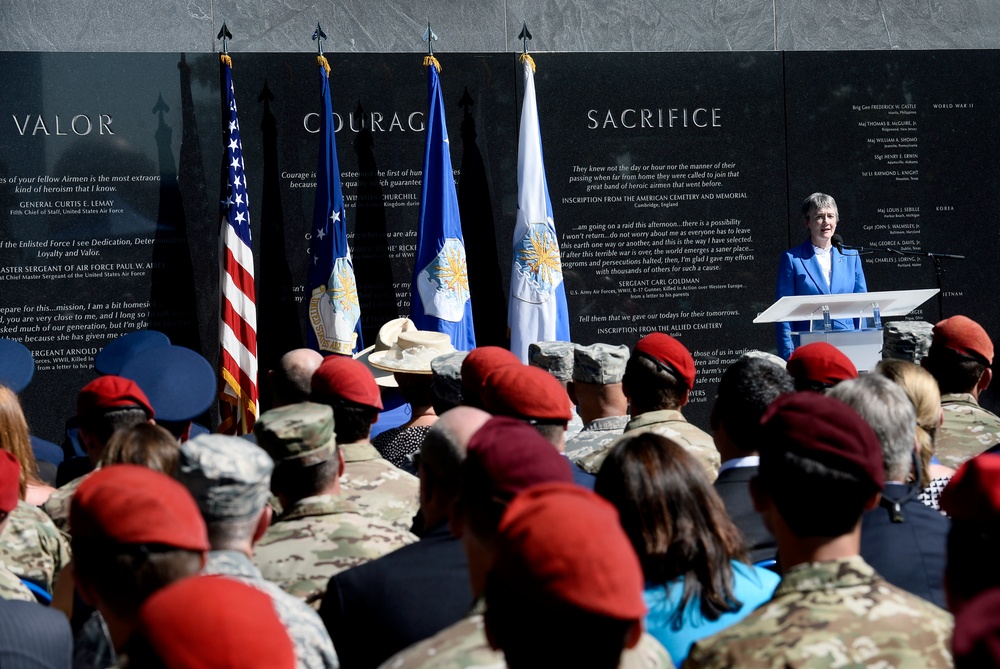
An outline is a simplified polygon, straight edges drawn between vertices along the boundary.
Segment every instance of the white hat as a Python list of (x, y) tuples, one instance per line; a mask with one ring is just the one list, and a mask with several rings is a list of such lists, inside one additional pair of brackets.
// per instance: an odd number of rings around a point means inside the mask
[(370, 358), (373, 353), (386, 352), (394, 345), (401, 332), (416, 331), (416, 325), (408, 318), (398, 318), (385, 323), (379, 330), (375, 344), (360, 351), (355, 358), (366, 364), (372, 372), (377, 384), (381, 387), (389, 387), (394, 388), (398, 387), (393, 374), (371, 364)]
[(455, 351), (448, 334), (432, 331), (412, 330), (399, 333), (396, 341), (389, 350), (372, 353), (368, 360), (371, 366), (387, 371), (420, 374), (431, 374), (431, 361), (438, 356)]

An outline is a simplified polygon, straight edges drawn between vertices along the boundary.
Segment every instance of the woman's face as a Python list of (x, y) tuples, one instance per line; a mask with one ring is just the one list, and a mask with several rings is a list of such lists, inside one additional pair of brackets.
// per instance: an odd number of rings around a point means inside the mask
[(838, 214), (836, 209), (832, 207), (812, 208), (806, 219), (805, 223), (810, 233), (811, 240), (814, 245), (821, 248), (828, 248), (831, 243), (831, 239), (836, 230), (838, 218)]

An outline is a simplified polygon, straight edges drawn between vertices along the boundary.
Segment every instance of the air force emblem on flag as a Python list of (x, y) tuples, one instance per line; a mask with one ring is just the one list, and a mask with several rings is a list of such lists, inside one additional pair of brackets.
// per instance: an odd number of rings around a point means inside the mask
[(310, 322), (315, 334), (320, 350), (346, 355), (352, 355), (357, 334), (355, 330), (360, 316), (360, 309), (354, 272), (351, 261), (341, 256), (335, 262), (333, 269), (326, 285), (321, 285), (314, 289), (310, 301)]
[(458, 238), (446, 238), (445, 243), (435, 258), (419, 273), (417, 285), (425, 314), (451, 322), (460, 322), (465, 314), (465, 306), (470, 297), (465, 247)]
[(514, 263), (515, 275), (512, 279), (512, 288), (514, 297), (527, 302), (539, 304), (548, 301), (562, 280), (561, 260), (555, 233), (548, 225), (541, 223), (528, 224), (525, 234), (514, 247)]

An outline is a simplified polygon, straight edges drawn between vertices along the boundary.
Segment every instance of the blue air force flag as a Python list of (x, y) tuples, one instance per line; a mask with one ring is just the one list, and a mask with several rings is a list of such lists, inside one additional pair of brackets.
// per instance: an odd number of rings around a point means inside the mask
[(318, 56), (321, 91), (320, 145), (308, 276), (310, 329), (309, 334), (309, 346), (322, 353), (349, 355), (363, 348), (358, 292), (347, 237), (346, 219), (336, 147), (329, 79), (330, 67), (325, 57)]
[(508, 320), (511, 334), (511, 350), (523, 363), (528, 363), (528, 348), (531, 343), (542, 341), (570, 341), (568, 312), (558, 242), (544, 168), (534, 84), (534, 63), (527, 55), (523, 59), (524, 91), (518, 145), (518, 208), (513, 238), (513, 252)]
[(409, 316), (419, 329), (448, 333), (456, 350), (470, 350), (476, 346), (469, 288), (467, 265), (445, 119), (444, 105), (436, 59), (429, 57), (424, 61), (428, 69), (429, 117), (426, 137), (417, 247)]

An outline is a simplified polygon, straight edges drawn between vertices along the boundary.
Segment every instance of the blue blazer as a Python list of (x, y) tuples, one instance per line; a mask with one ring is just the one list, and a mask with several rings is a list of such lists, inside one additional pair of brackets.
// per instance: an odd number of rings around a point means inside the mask
[[(844, 255), (835, 249), (831, 249), (832, 277), (828, 287), (810, 239), (783, 253), (780, 260), (777, 283), (776, 299), (786, 296), (798, 296), (828, 294), (859, 293), (868, 292), (860, 257), (855, 254)], [(794, 348), (791, 335), (792, 331), (809, 331), (809, 321), (789, 323), (777, 323), (777, 344), (779, 355), (787, 360)], [(837, 330), (852, 330), (856, 328), (854, 319), (833, 320), (833, 327)]]

